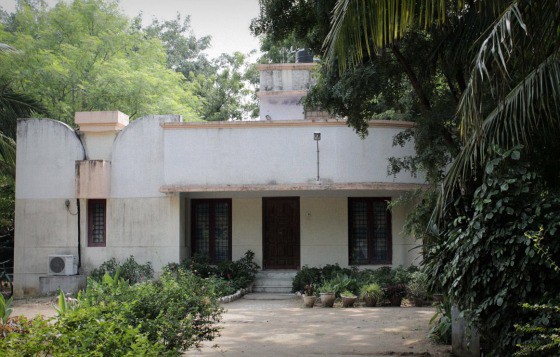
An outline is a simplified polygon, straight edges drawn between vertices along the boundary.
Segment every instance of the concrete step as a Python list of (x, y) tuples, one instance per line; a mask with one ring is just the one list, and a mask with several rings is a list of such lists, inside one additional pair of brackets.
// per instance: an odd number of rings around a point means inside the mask
[(253, 289), (254, 292), (263, 293), (282, 293), (287, 294), (291, 293), (292, 283), (293, 279), (298, 272), (295, 270), (265, 270), (257, 273), (257, 274)]
[(253, 292), (256, 293), (264, 293), (285, 294), (290, 294), (291, 292), (291, 285), (290, 287), (280, 286), (259, 286), (255, 285), (253, 288)]

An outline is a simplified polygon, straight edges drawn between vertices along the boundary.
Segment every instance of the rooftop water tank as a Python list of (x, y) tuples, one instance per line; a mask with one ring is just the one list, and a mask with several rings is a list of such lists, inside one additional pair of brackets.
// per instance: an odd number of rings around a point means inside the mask
[(312, 63), (313, 61), (313, 54), (312, 52), (307, 50), (308, 49), (301, 49), (296, 52), (295, 61), (297, 63)]

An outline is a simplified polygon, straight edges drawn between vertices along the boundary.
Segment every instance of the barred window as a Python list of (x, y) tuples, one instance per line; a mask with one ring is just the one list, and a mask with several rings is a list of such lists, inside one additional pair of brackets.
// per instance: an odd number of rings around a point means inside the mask
[(93, 199), (88, 201), (88, 246), (93, 247), (102, 247), (106, 246), (106, 199)]
[(191, 235), (192, 253), (204, 255), (210, 258), (211, 262), (216, 263), (223, 261), (231, 260), (231, 247), (232, 243), (231, 226), (231, 199), (201, 199), (191, 201), (192, 213), (192, 230)]
[(349, 198), (349, 264), (354, 265), (379, 264), (392, 264), (392, 258), (391, 216), (388, 207), (389, 198)]

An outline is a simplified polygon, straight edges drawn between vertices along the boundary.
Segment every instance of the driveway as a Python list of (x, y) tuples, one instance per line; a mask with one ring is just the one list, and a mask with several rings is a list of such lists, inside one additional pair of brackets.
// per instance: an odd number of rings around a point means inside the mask
[(411, 307), (341, 308), (323, 308), (316, 306), (312, 308), (303, 308), (301, 298), (267, 294), (249, 294), (241, 299), (223, 306), (228, 310), (223, 316), (221, 336), (214, 341), (206, 343), (205, 347), (198, 351), (189, 351), (187, 355), (204, 356), (396, 356), (450, 356), (450, 347), (432, 344), (427, 337), (429, 319), (433, 316), (435, 309), (430, 307), (422, 308)]

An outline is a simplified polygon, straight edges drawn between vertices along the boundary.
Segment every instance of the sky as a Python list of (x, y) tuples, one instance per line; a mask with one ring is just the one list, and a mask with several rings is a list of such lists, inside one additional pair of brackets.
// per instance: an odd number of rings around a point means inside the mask
[[(174, 19), (178, 11), (182, 16), (190, 14), (192, 30), (197, 38), (208, 35), (212, 36), (211, 48), (206, 51), (210, 57), (215, 57), (224, 52), (230, 53), (236, 51), (246, 53), (259, 47), (258, 39), (250, 34), (249, 27), (251, 19), (257, 17), (259, 13), (258, 0), (119, 0), (120, 7), (127, 16), (133, 17), (142, 12), (143, 21), (145, 25), (151, 23), (151, 18), (156, 17), (161, 20)], [(12, 13), (15, 9), (16, 0), (0, 0), (0, 5), (5, 10)], [(46, 0), (50, 4), (56, 4), (58, 0)]]

